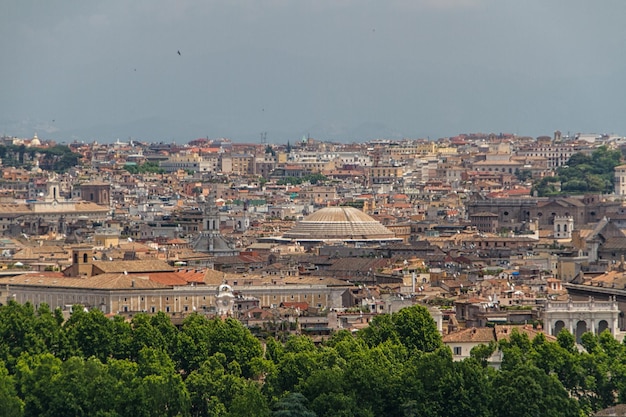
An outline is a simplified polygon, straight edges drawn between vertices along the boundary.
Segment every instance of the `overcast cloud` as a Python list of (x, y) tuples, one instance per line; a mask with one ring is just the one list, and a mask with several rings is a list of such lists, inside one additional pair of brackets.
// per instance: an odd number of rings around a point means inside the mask
[(113, 140), (117, 137), (184, 142), (199, 137), (229, 137), (236, 141), (260, 141), (261, 132), (267, 132), (267, 142), (284, 143), (307, 134), (323, 140), (353, 141), (381, 137), (443, 137), (465, 132), (506, 132), (535, 136), (559, 131), (626, 134), (625, 98), (626, 88), (626, 2), (622, 0), (509, 1), (505, 0), (229, 0), (146, 0), (68, 1), (4, 0), (0, 6), (0, 133), (66, 140)]

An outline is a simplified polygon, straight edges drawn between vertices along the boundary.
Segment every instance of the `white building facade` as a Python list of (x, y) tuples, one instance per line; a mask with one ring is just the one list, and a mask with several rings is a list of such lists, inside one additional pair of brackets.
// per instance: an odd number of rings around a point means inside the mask
[(544, 319), (544, 327), (547, 333), (553, 336), (557, 336), (562, 329), (566, 329), (575, 336), (578, 343), (580, 343), (581, 336), (588, 331), (594, 334), (599, 334), (608, 329), (612, 335), (616, 336), (619, 330), (618, 325), (619, 311), (618, 304), (615, 298), (612, 298), (608, 301), (596, 301), (592, 296), (586, 301), (547, 301), (545, 306)]

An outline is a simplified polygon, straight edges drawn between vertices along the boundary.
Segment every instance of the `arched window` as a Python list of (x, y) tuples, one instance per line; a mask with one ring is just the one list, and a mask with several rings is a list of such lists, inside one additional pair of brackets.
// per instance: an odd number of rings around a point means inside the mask
[(557, 232), (560, 232), (561, 230), (560, 224), (557, 224)]
[(87, 253), (84, 253), (83, 256), (83, 263), (87, 263), (88, 259), (88, 257)]
[(608, 324), (609, 323), (605, 320), (601, 320), (598, 324), (598, 328), (597, 333), (598, 334), (602, 333), (603, 331), (609, 329), (610, 332), (610, 330)]
[(565, 323), (561, 320), (559, 320), (555, 323), (554, 328), (553, 335), (556, 336), (557, 336), (560, 331), (565, 327)]

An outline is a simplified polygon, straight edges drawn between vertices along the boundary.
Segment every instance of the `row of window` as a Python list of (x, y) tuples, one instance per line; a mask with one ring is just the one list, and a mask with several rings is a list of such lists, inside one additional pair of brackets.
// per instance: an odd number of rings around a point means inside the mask
[[(150, 313), (155, 313), (158, 311), (157, 310), (156, 306), (151, 306), (149, 310)], [(129, 305), (124, 305), (122, 309), (123, 312), (128, 313), (130, 310), (128, 306)], [(189, 309), (190, 310), (188, 305), (186, 305), (182, 308), (184, 312), (189, 312)], [(208, 309), (206, 305), (202, 305), (199, 310), (206, 311)], [(172, 311), (171, 310), (170, 306), (166, 306), (164, 311), (168, 313)]]

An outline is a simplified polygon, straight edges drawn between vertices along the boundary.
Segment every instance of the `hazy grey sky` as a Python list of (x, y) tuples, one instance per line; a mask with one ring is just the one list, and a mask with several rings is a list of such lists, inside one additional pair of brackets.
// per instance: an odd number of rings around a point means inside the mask
[(199, 137), (229, 137), (237, 141), (259, 141), (261, 132), (267, 132), (267, 142), (283, 143), (308, 134), (319, 139), (349, 141), (379, 137), (442, 137), (464, 132), (507, 132), (535, 136), (559, 131), (626, 134), (626, 1), (622, 0), (375, 0), (100, 0), (2, 0), (0, 7), (0, 134), (29, 135), (37, 132), (41, 138), (103, 140), (132, 137), (145, 140), (187, 141)]

